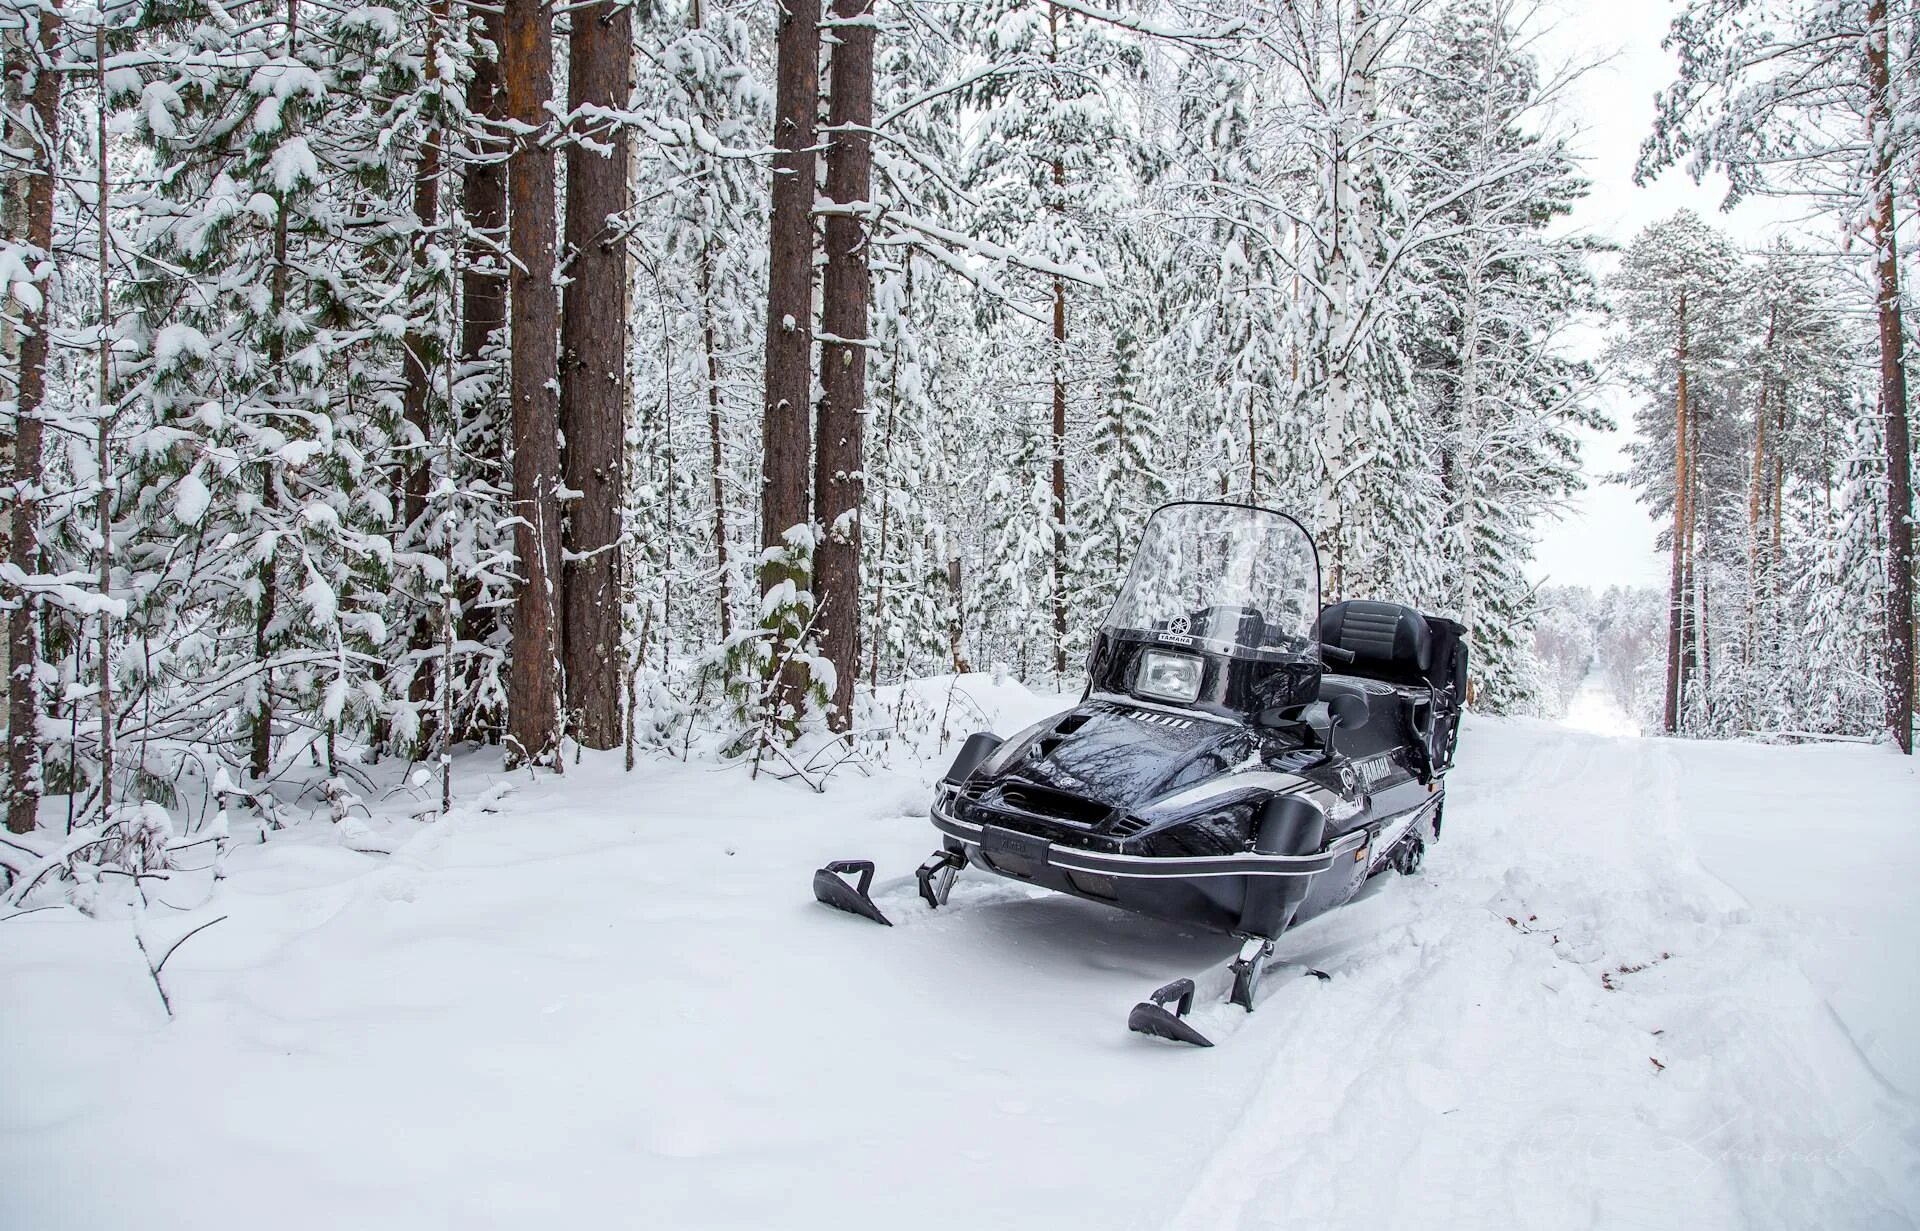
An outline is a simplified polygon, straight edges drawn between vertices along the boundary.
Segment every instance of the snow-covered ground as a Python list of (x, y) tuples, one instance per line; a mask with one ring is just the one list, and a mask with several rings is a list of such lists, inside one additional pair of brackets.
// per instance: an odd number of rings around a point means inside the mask
[(1585, 678), (1569, 703), (1564, 723), (1572, 728), (1598, 735), (1635, 736), (1641, 733), (1640, 727), (1605, 686), (1597, 669)]
[[(905, 876), (934, 843), (921, 814), (937, 762), (836, 777), (825, 795), (707, 765), (648, 760), (631, 776), (609, 755), (432, 824), (380, 816), (349, 844), (322, 819), (235, 850), (216, 896), (181, 881), (184, 913), (156, 907), (144, 927), (157, 944), (224, 913), (165, 968), (179, 1017), (168, 1023), (132, 939), (132, 925), (52, 910), (0, 922), (0, 1228), (665, 1227), (1905, 1227), (1920, 1217), (1920, 911), (1906, 875), (1920, 792), (1911, 762), (1860, 746), (1786, 749), (1606, 737), (1542, 723), (1476, 720), (1466, 730), (1441, 842), (1418, 879), (1383, 876), (1354, 905), (1292, 933), (1282, 951), (1334, 977), (1273, 979), (1257, 1015), (1207, 1009), (1203, 1027), (1230, 1037), (1211, 1051), (1173, 1048), (1124, 1031), (1128, 1007), (1165, 979), (1225, 959), (1232, 943), (1135, 920), (1095, 905), (964, 879), (948, 912), (920, 908)], [(892, 930), (817, 906), (806, 885), (820, 861), (855, 854), (881, 861)], [(962, 684), (1010, 730), (1056, 703), (969, 676)], [(471, 802), (495, 775), (476, 759), (460, 785)]]

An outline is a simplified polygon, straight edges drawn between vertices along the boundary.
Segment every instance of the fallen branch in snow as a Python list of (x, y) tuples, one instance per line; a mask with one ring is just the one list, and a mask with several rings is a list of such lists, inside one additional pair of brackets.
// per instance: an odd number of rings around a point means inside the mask
[(195, 927), (174, 941), (156, 963), (152, 959), (143, 935), (141, 925), (145, 918), (144, 910), (139, 910), (135, 917), (134, 937), (169, 1019), (175, 1016), (169, 996), (161, 979), (161, 973), (168, 960), (192, 937), (224, 920), (229, 916), (219, 916)]

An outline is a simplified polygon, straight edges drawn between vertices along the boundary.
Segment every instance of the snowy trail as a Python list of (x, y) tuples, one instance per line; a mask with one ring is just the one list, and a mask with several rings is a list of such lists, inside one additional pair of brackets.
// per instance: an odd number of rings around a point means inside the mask
[[(1874, 1015), (1906, 1003), (1866, 994), (1866, 977), (1821, 973), (1847, 929), (1817, 893), (1786, 914), (1766, 895), (1791, 882), (1798, 813), (1836, 771), (1861, 777), (1850, 841), (1890, 843), (1920, 809), (1911, 768), (1872, 750), (1722, 748), (1596, 736), (1541, 724), (1476, 721), (1467, 730), (1441, 841), (1420, 878), (1380, 877), (1357, 903), (1292, 933), (1281, 955), (1329, 970), (1333, 980), (1273, 979), (1258, 1014), (1212, 1008), (1202, 1028), (1233, 1036), (1211, 1052), (1167, 1048), (1124, 1031), (1125, 1010), (1160, 981), (1225, 959), (1233, 944), (977, 878), (962, 880), (953, 912), (927, 913), (901, 878), (884, 898), (898, 926), (883, 930), (811, 903), (807, 875), (826, 857), (862, 854), (902, 877), (931, 846), (920, 774), (887, 773), (819, 796), (701, 767), (654, 765), (630, 778), (608, 757), (480, 815), (395, 831), (396, 853), (377, 861), (300, 832), (239, 852), (219, 910), (233, 917), (186, 947), (167, 970), (183, 1012), (166, 1024), (123, 925), (46, 913), (0, 927), (0, 1227), (605, 1227), (1579, 1227), (1912, 1226), (1920, 1206), (1920, 1128), (1898, 1076), (1917, 1036)], [(1746, 885), (1723, 883), (1715, 825), (1769, 836), (1737, 849)], [(1004, 703), (1002, 727), (1022, 725), (1046, 700)], [(1766, 790), (1727, 781), (1763, 761), (1773, 768)]]

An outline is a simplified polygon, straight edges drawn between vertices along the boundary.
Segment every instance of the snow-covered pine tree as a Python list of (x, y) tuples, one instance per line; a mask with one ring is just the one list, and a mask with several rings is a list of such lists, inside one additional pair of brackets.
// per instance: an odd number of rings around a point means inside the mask
[(1886, 724), (1903, 752), (1913, 753), (1916, 667), (1914, 523), (1904, 315), (1897, 247), (1898, 203), (1915, 189), (1911, 177), (1920, 153), (1913, 99), (1895, 88), (1914, 72), (1911, 13), (1892, 11), (1887, 0), (1802, 0), (1772, 5), (1730, 4), (1717, 0), (1695, 0), (1674, 17), (1666, 45), (1679, 53), (1679, 78), (1661, 95), (1654, 130), (1643, 146), (1637, 174), (1642, 180), (1681, 163), (1699, 180), (1711, 169), (1727, 174), (1729, 205), (1750, 193), (1789, 195), (1832, 215), (1843, 236), (1867, 236), (1880, 377), (1876, 406), (1886, 453), (1888, 602), (1883, 659), (1887, 693)]

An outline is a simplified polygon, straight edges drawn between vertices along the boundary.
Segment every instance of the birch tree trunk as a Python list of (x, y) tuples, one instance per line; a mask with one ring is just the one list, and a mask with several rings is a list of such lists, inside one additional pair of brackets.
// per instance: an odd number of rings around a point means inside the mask
[[(9, 32), (5, 65), (5, 137), (10, 150), (24, 153), (33, 161), (12, 187), (6, 203), (7, 239), (17, 239), (51, 257), (53, 235), (53, 159), (58, 146), (60, 78), (51, 68), (61, 24), (59, 13), (51, 8), (37, 10), (38, 27)], [(37, 572), (39, 515), (38, 502), (43, 487), (41, 411), (45, 396), (49, 342), (45, 326), (52, 285), (42, 280), (40, 307), (21, 305), (12, 468), (8, 560), (27, 573)], [(8, 596), (8, 830), (20, 834), (34, 829), (43, 788), (38, 728), (40, 708), (35, 676), (39, 660), (37, 605), (25, 591)], [(35, 10), (19, 9), (23, 19)]]

